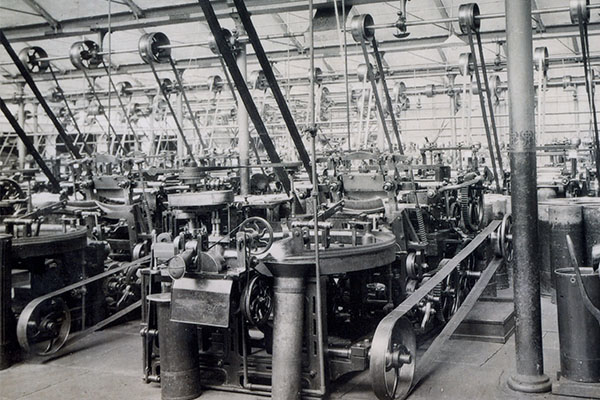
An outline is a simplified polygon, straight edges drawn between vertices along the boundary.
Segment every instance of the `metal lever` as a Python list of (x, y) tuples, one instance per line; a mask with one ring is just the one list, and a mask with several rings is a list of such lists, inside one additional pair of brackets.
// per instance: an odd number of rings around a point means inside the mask
[(588, 295), (583, 283), (579, 266), (575, 253), (574, 245), (570, 236), (566, 234), (566, 239), (571, 263), (574, 269), (576, 274), (576, 278), (580, 293), (582, 297), (584, 305), (589, 312), (596, 318), (600, 325), (600, 310), (592, 302)]

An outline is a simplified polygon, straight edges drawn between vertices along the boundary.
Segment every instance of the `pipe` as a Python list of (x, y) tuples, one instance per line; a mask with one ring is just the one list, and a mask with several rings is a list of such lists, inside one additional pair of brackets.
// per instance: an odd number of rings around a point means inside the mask
[(516, 317), (515, 339), (516, 347), (516, 373), (508, 378), (508, 385), (511, 389), (522, 392), (548, 392), (551, 388), (551, 383), (548, 377), (544, 374), (541, 323), (540, 280), (538, 258), (538, 214), (536, 173), (533, 62), (531, 7), (531, 0), (506, 0), (505, 5), (506, 11), (509, 96), (510, 102), (510, 152), (512, 199), (514, 262), (514, 297)]
[[(311, 143), (312, 157), (311, 170), (312, 176), (313, 220), (318, 222), (319, 200), (319, 185), (317, 169), (316, 137), (318, 132), (316, 124), (315, 95), (315, 67), (314, 62), (315, 58), (314, 49), (314, 29), (313, 0), (309, 0), (309, 8), (308, 12), (309, 24), (309, 54), (310, 66), (309, 71), (310, 81), (309, 104), (310, 125), (309, 129), (312, 137)], [(319, 389), (324, 396), (326, 389), (324, 342), (326, 340), (323, 333), (324, 328), (322, 298), (320, 254), (318, 235), (319, 229), (319, 224), (315, 222), (314, 231), (314, 242), (315, 262), (314, 269), (316, 281), (316, 292), (315, 297), (316, 315), (317, 353), (319, 369)]]

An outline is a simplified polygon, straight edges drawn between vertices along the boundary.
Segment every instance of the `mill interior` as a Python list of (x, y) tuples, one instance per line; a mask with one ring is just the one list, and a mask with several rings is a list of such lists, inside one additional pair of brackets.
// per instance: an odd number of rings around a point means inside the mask
[(0, 5), (0, 219), (5, 231), (0, 234), (0, 400), (140, 399), (380, 399), (600, 399), (600, 153), (595, 86), (600, 80), (600, 4), (595, 0), (489, 0), (473, 3), (450, 0), (314, 0), (289, 2), (278, 0), (1, 0)]

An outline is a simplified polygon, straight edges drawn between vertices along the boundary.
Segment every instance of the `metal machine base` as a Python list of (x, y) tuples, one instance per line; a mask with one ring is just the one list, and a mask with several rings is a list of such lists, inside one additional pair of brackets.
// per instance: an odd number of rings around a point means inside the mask
[(560, 376), (560, 372), (557, 377), (557, 381), (552, 384), (552, 393), (555, 395), (567, 396), (591, 399), (600, 399), (600, 383), (585, 383), (572, 381)]
[(514, 305), (510, 299), (506, 300), (498, 298), (496, 299), (480, 299), (461, 324), (453, 335), (451, 339), (462, 339), (505, 344), (513, 333), (515, 328), (515, 318)]

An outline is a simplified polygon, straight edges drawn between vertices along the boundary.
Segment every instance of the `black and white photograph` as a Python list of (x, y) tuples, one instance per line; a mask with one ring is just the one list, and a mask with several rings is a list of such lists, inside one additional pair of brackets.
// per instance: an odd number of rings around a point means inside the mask
[(0, 0), (0, 400), (600, 400), (600, 94), (600, 0)]

